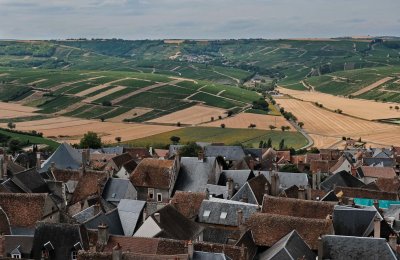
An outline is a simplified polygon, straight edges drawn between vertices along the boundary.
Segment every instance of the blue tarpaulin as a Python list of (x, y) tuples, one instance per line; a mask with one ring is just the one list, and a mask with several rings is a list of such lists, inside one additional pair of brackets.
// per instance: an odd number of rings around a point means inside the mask
[[(356, 205), (365, 206), (373, 206), (374, 200), (370, 199), (360, 198), (354, 198), (354, 201)], [(389, 208), (391, 204), (392, 205), (399, 205), (400, 203), (400, 201), (381, 200), (378, 200), (379, 206), (379, 208)]]

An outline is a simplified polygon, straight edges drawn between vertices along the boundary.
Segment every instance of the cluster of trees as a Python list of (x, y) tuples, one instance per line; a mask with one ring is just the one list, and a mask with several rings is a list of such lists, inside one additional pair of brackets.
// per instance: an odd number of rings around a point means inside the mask
[(283, 107), (281, 109), (280, 107), (280, 112), (284, 117), (284, 118), (288, 120), (292, 120), (293, 122), (297, 122), (297, 117), (296, 117), (290, 112), (286, 112)]
[(265, 141), (260, 141), (259, 146), (259, 148), (271, 148), (272, 146), (272, 140), (270, 137), (268, 140), (264, 142)]
[(263, 98), (258, 99), (260, 100), (253, 101), (252, 106), (253, 109), (262, 110), (268, 112), (269, 110), (269, 105), (265, 99)]
[(393, 106), (388, 107), (392, 110), (393, 108), (397, 111), (399, 111), (400, 107), (397, 105), (393, 107)]

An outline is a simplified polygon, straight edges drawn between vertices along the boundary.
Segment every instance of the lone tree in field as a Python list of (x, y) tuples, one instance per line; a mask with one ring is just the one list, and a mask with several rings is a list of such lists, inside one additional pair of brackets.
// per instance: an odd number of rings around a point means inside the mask
[(395, 109), (398, 113), (399, 109), (399, 106), (396, 105), (395, 108)]
[(253, 129), (257, 126), (256, 125), (252, 123), (247, 127)]
[(102, 105), (105, 106), (112, 106), (112, 105), (111, 101), (107, 100), (103, 100), (105, 101), (102, 101)]
[(101, 122), (104, 122), (105, 120), (105, 118), (104, 117), (100, 117)]
[(221, 124), (221, 126), (220, 124), (221, 128), (225, 128), (226, 127), (225, 124)]
[(9, 129), (14, 129), (16, 126), (14, 123), (10, 121), (7, 125)]
[(281, 126), (282, 133), (283, 132), (287, 129), (286, 128), (285, 126)]
[(388, 107), (390, 108), (391, 111), (393, 108), (393, 106)]
[(115, 137), (115, 141), (119, 143), (123, 140), (122, 139), (121, 137)]
[(178, 126), (176, 127), (178, 127), (182, 126), (181, 125), (180, 121), (179, 123), (178, 121), (176, 125)]
[(272, 130), (276, 129), (276, 126), (272, 125), (269, 125), (270, 130)]
[(89, 131), (89, 132), (86, 133), (80, 141), (80, 148), (88, 148), (97, 149), (102, 147), (102, 144), (101, 137), (99, 137), (97, 133)]
[(303, 128), (304, 124), (303, 122), (298, 122), (298, 126), (301, 128)]
[(171, 135), (170, 140), (173, 144), (178, 144), (179, 143), (181, 138), (177, 136), (172, 136)]

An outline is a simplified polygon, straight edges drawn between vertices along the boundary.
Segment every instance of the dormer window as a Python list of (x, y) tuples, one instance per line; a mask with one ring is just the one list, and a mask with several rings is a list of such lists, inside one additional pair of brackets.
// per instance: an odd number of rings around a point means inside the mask
[(11, 258), (16, 259), (21, 259), (21, 254), (13, 254), (12, 253)]
[(74, 250), (71, 252), (71, 259), (73, 260), (77, 260), (78, 258), (78, 252)]
[(148, 198), (150, 199), (154, 199), (154, 189), (150, 188), (148, 190)]
[(45, 249), (44, 248), (41, 252), (41, 260), (45, 260), (49, 259), (49, 251)]
[(211, 211), (209, 210), (205, 210), (203, 214), (203, 218), (204, 217), (208, 218), (210, 215)]
[(221, 212), (220, 217), (220, 219), (226, 219), (227, 215), (227, 212)]
[(162, 194), (161, 193), (157, 193), (157, 202), (162, 202)]

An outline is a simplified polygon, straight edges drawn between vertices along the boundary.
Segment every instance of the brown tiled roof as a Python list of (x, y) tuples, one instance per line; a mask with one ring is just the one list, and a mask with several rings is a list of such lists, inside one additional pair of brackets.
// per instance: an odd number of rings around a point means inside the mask
[[(79, 181), (75, 189), (71, 200), (71, 204), (74, 204), (90, 196), (98, 193), (99, 184), (103, 185), (106, 181), (108, 177), (108, 173), (103, 171), (99, 171), (87, 170), (82, 174), (82, 170), (71, 170), (55, 169), (52, 171), (54, 176), (57, 181), (61, 181), (65, 183), (70, 180)], [(82, 175), (82, 177), (79, 176)]]
[(325, 219), (329, 215), (333, 215), (334, 203), (306, 200), (295, 199), (291, 198), (276, 197), (265, 195), (263, 200), (262, 211), (263, 213), (267, 213), (298, 217), (307, 218), (312, 218)]
[(119, 170), (122, 166), (122, 165), (133, 159), (133, 157), (129, 154), (131, 153), (124, 153), (119, 155), (118, 155), (114, 157), (111, 159), (115, 164), (118, 168)]
[(265, 193), (265, 185), (269, 185), (268, 186), (270, 190), (270, 185), (268, 181), (264, 175), (262, 174), (261, 174), (257, 176), (248, 181), (248, 183), (251, 188), (256, 199), (260, 206), (262, 203), (263, 197)]
[(398, 200), (398, 194), (396, 193), (372, 190), (361, 188), (340, 187), (336, 187), (334, 190), (335, 194), (342, 193), (342, 196), (350, 198), (364, 198), (382, 200)]
[(44, 214), (44, 209), (46, 202), (47, 194), (9, 193), (0, 193), (0, 206), (8, 216), (11, 226), (24, 227), (34, 227), (37, 221), (41, 221)]
[(282, 158), (288, 161), (292, 160), (291, 159), (290, 151), (278, 151), (277, 150), (276, 155), (278, 159), (282, 159)]
[(333, 234), (334, 232), (332, 222), (332, 220), (303, 218), (288, 216), (263, 213), (254, 213), (246, 222), (247, 227), (252, 231), (255, 242), (258, 246), (265, 246), (270, 247), (273, 245), (283, 237), (295, 229), (308, 245), (314, 250), (318, 249), (318, 238), (320, 235)]
[(308, 153), (304, 156), (306, 156), (306, 162), (309, 163), (310, 163), (315, 160), (321, 160), (322, 156), (320, 154)]
[(169, 189), (172, 183), (170, 183), (171, 177), (171, 171), (175, 162), (171, 160), (161, 160), (149, 158), (145, 158), (147, 159), (142, 160), (131, 175), (130, 178), (131, 181), (134, 186), (143, 187), (149, 187), (156, 188)]
[(305, 163), (306, 156), (304, 155), (295, 155), (297, 156), (292, 156), (291, 159), (291, 163), (296, 164), (301, 163)]
[(124, 148), (124, 152), (126, 153), (126, 152), (130, 154), (134, 159), (139, 159), (150, 158), (151, 156), (149, 152), (149, 149), (145, 148), (139, 148), (135, 147), (137, 148)]
[(375, 182), (376, 186), (380, 189), (379, 190), (387, 192), (399, 193), (400, 189), (400, 180), (397, 178), (390, 178), (392, 179), (384, 178), (378, 178)]
[[(299, 196), (299, 192), (298, 194), (299, 188), (295, 185), (285, 190), (284, 194), (282, 197), (292, 198), (297, 199)], [(328, 193), (323, 190), (311, 189), (311, 199), (314, 200), (319, 200), (327, 194)], [(287, 196), (284, 196), (285, 195)]]
[(380, 178), (391, 178), (391, 179), (397, 176), (396, 173), (393, 168), (389, 167), (376, 167), (366, 166), (362, 166), (360, 167), (362, 172), (365, 177)]
[(337, 163), (333, 165), (330, 169), (330, 172), (334, 172), (338, 170), (342, 164), (346, 161), (346, 158), (343, 156), (341, 156), (337, 162)]
[(171, 201), (171, 203), (181, 214), (190, 219), (191, 219), (197, 216), (202, 202), (206, 197), (206, 194), (201, 192), (194, 192), (176, 191), (175, 195), (174, 196)]
[(123, 165), (123, 166), (128, 173), (132, 173), (134, 171), (138, 164), (137, 163), (135, 160), (136, 159), (133, 159), (129, 161), (124, 164)]
[(155, 153), (160, 157), (164, 157), (165, 158), (168, 156), (169, 150), (163, 149), (154, 149)]
[(159, 239), (153, 238), (128, 237), (122, 236), (118, 236), (110, 235), (109, 239), (107, 244), (103, 250), (105, 252), (112, 252), (113, 247), (115, 247), (118, 243), (121, 247), (121, 251), (128, 251), (143, 254), (156, 254), (159, 242)]
[(335, 164), (336, 162), (335, 160), (333, 163), (329, 163), (331, 162), (327, 160), (312, 160), (310, 164), (310, 171), (313, 173), (321, 172), (324, 173), (328, 173), (331, 166)]
[(4, 210), (0, 207), (0, 236), (3, 235), (10, 235), (11, 233), (9, 220), (7, 215)]

